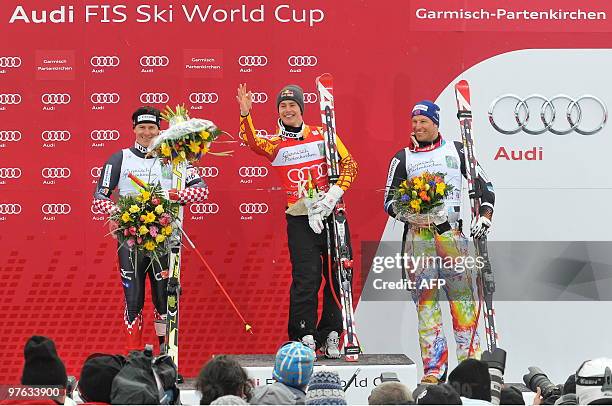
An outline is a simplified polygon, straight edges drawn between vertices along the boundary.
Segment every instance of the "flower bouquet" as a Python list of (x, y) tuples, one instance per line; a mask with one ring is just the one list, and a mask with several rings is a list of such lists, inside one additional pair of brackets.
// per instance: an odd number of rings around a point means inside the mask
[(121, 197), (117, 203), (118, 210), (108, 218), (118, 223), (116, 234), (121, 246), (125, 245), (131, 250), (136, 250), (157, 258), (168, 254), (170, 246), (170, 238), (175, 228), (174, 224), (178, 211), (179, 203), (173, 202), (166, 198), (160, 185), (149, 185), (130, 173), (128, 175), (139, 191), (138, 195), (129, 195)]
[[(434, 224), (440, 224), (447, 220), (447, 215), (444, 209), (444, 198), (450, 194), (454, 187), (445, 183), (443, 173), (437, 173), (423, 172), (422, 174), (403, 181), (393, 193), (394, 203), (394, 209), (397, 214), (397, 218), (407, 222), (418, 227), (428, 227)], [(436, 210), (439, 206), (443, 206), (441, 210)]]
[[(163, 131), (152, 143), (149, 150), (152, 155), (160, 157), (162, 161), (166, 164), (170, 162), (175, 166), (181, 163), (186, 162), (193, 163), (197, 161), (204, 155), (210, 151), (210, 146), (219, 136), (221, 132), (213, 122), (207, 120), (189, 117), (189, 113), (183, 104), (173, 109), (167, 106), (161, 117), (168, 122), (170, 126), (167, 130)], [(214, 155), (229, 155), (232, 151), (216, 153)]]

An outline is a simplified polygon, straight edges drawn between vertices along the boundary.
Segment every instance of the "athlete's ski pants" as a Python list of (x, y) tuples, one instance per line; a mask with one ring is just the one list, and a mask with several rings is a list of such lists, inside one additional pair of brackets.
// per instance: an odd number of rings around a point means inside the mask
[(407, 268), (412, 296), (417, 308), (419, 340), (425, 375), (433, 375), (440, 379), (448, 369), (448, 348), (442, 324), (439, 287), (443, 288), (443, 293), (448, 301), (452, 318), (454, 335), (457, 346), (457, 356), (460, 361), (467, 358), (479, 358), (481, 353), (478, 334), (476, 330), (477, 320), (477, 307), (474, 297), (471, 274), (472, 266), (464, 260), (468, 254), (467, 241), (460, 231), (452, 229), (441, 234), (428, 228), (407, 229), (404, 234), (404, 253), (415, 259), (419, 257), (423, 258), (420, 263), (415, 260)]
[(120, 272), (125, 298), (125, 306), (124, 319), (127, 331), (127, 338), (126, 349), (142, 349), (140, 341), (143, 321), (142, 311), (144, 306), (145, 292), (145, 280), (148, 274), (150, 283), (152, 300), (154, 305), (154, 318), (156, 333), (160, 337), (165, 336), (165, 323), (167, 300), (166, 290), (168, 279), (168, 256), (164, 256), (157, 259), (146, 256), (142, 252), (131, 251), (124, 245), (118, 251)]
[[(342, 331), (342, 313), (333, 296), (330, 283), (332, 283), (339, 301), (340, 300), (337, 277), (334, 271), (330, 277), (328, 267), (327, 236), (325, 231), (318, 235), (310, 228), (307, 216), (296, 216), (286, 215), (289, 252), (292, 266), (292, 282), (290, 290), (290, 301), (288, 327), (288, 335), (291, 340), (299, 340), (306, 335), (313, 335), (318, 347), (323, 344), (331, 331), (335, 331), (340, 335)], [(318, 294), (323, 277), (326, 281), (323, 293), (323, 306), (320, 320), (317, 324)]]

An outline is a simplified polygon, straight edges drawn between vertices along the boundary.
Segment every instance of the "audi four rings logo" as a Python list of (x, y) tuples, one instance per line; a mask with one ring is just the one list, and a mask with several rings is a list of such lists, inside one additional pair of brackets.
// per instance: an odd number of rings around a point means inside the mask
[(140, 59), (140, 65), (143, 67), (164, 67), (168, 65), (169, 63), (169, 58), (166, 56), (142, 56)]
[(52, 167), (46, 167), (48, 168), (43, 168), (41, 172), (42, 177), (48, 179), (52, 179), (69, 178), (71, 174), (71, 172), (69, 168)]
[[(592, 135), (598, 132), (605, 126), (608, 116), (607, 107), (601, 99), (591, 95), (584, 95), (575, 99), (569, 96), (561, 94), (549, 99), (539, 94), (528, 95), (525, 99), (513, 94), (505, 94), (495, 99), (491, 104), (488, 111), (489, 122), (498, 132), (508, 135), (512, 135), (522, 131), (531, 135), (538, 135), (548, 131), (557, 135), (565, 135), (574, 131), (582, 135)], [(597, 105), (596, 120), (594, 125), (585, 124), (585, 111), (587, 111), (587, 105)], [(505, 109), (505, 113), (495, 113), (496, 107), (504, 100), (513, 101), (510, 105), (513, 113)], [(504, 120), (501, 114), (505, 114), (505, 121), (512, 121), (508, 119), (513, 116), (516, 124), (509, 126), (500, 125), (500, 121)], [(589, 117), (593, 117), (593, 113), (589, 113)]]
[(169, 95), (166, 93), (142, 93), (140, 96), (140, 102), (143, 103), (167, 103), (169, 100)]
[(69, 104), (71, 100), (70, 94), (64, 93), (46, 93), (41, 95), (41, 102), (48, 105), (61, 104)]
[(215, 203), (192, 203), (189, 208), (192, 214), (215, 214), (219, 212), (219, 205)]
[(90, 59), (90, 63), (92, 67), (115, 67), (119, 65), (120, 63), (120, 58), (116, 56), (92, 56)]
[(97, 130), (92, 130), (90, 134), (91, 139), (94, 141), (114, 141), (119, 139), (120, 138), (120, 134), (118, 130), (109, 130), (111, 129), (105, 130), (99, 129)]
[(22, 133), (20, 131), (16, 130), (0, 130), (0, 142), (13, 142), (20, 141), (22, 137)]
[(309, 180), (309, 172), (316, 179), (322, 178), (326, 175), (325, 162), (320, 164), (314, 164), (309, 167), (301, 168), (294, 168), (287, 172), (287, 176), (292, 183), (301, 183), (305, 182)]
[(0, 105), (6, 105), (17, 104), (21, 103), (22, 99), (21, 95), (19, 94), (0, 94)]
[(22, 62), (21, 58), (16, 56), (1, 56), (0, 59), (0, 68), (16, 68), (21, 66)]
[(219, 173), (219, 169), (218, 168), (214, 166), (209, 166), (211, 167), (198, 167), (194, 168), (197, 170), (199, 176), (202, 177), (212, 178), (213, 177), (217, 177)]
[(90, 171), (91, 176), (94, 178), (98, 178), (102, 175), (101, 174), (102, 167), (92, 167)]
[(266, 93), (262, 92), (253, 92), (252, 95), (252, 102), (255, 103), (263, 103), (267, 102), (268, 98), (268, 96)]
[(265, 203), (244, 203), (240, 204), (239, 209), (240, 213), (245, 214), (263, 214), (268, 213), (269, 209), (268, 205)]
[(20, 204), (10, 203), (0, 203), (0, 215), (11, 215), (20, 214), (22, 210), (22, 208)]
[(213, 104), (218, 102), (219, 98), (217, 93), (203, 93), (198, 92), (194, 93), (192, 93), (188, 96), (191, 103), (207, 104)]
[(316, 66), (318, 62), (318, 60), (316, 56), (301, 56), (293, 55), (288, 58), (288, 62), (289, 66), (296, 67), (307, 67)]
[(71, 205), (64, 203), (46, 203), (41, 206), (41, 210), (43, 214), (47, 215), (51, 215), (68, 214), (71, 212)]
[(115, 104), (119, 103), (120, 99), (120, 95), (116, 93), (112, 92), (114, 93), (92, 93), (90, 97), (90, 101), (94, 104)]
[(268, 58), (265, 56), (243, 56), (245, 55), (238, 57), (238, 62), (240, 66), (245, 67), (266, 66), (268, 62)]
[(267, 131), (268, 130), (262, 129), (258, 130), (256, 130), (256, 135), (262, 137), (268, 136), (269, 135)]
[(304, 98), (304, 102), (307, 104), (312, 103), (316, 103), (318, 100), (318, 95), (315, 93), (305, 93), (303, 94)]
[(238, 172), (241, 177), (264, 177), (268, 175), (268, 168), (264, 167), (246, 167), (244, 166), (239, 168)]
[(96, 207), (92, 204), (91, 206), (91, 210), (92, 214), (104, 214), (106, 213), (102, 211)]
[(21, 177), (22, 172), (20, 168), (0, 168), (0, 179), (16, 179)]
[(41, 133), (41, 137), (43, 141), (49, 142), (56, 141), (66, 141), (70, 140), (71, 136), (70, 132), (66, 130), (46, 130)]

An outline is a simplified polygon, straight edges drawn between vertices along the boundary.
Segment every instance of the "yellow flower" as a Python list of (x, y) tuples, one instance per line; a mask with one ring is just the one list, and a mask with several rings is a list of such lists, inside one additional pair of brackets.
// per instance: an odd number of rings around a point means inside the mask
[(181, 162), (185, 159), (179, 156), (178, 156), (176, 157), (172, 160), (172, 164), (175, 165), (177, 165), (181, 163)]
[(142, 193), (141, 194), (138, 198), (139, 201), (145, 202), (149, 200), (151, 196), (151, 193), (145, 190), (144, 190), (140, 192)]
[(140, 211), (140, 207), (137, 205), (131, 205), (129, 209), (129, 212), (132, 213), (136, 213)]
[(167, 236), (170, 236), (172, 233), (172, 226), (168, 225), (162, 229), (162, 233)]
[(153, 251), (156, 247), (157, 246), (154, 242), (149, 240), (144, 244), (144, 248), (150, 251)]
[(446, 184), (442, 182), (443, 183), (438, 183), (436, 186), (436, 193), (442, 196), (444, 195), (446, 188)]
[(171, 153), (171, 149), (168, 145), (168, 144), (164, 142), (164, 143), (161, 144), (161, 151), (163, 156), (166, 157), (170, 157)]
[(147, 212), (144, 222), (145, 224), (150, 223), (155, 221), (156, 217), (154, 213), (152, 212)]
[(122, 221), (125, 222), (129, 222), (131, 219), (130, 214), (128, 212), (124, 212), (121, 217)]
[(149, 231), (147, 227), (143, 225), (141, 225), (139, 229), (139, 231), (138, 229), (140, 235), (146, 235)]
[(201, 151), (202, 155), (203, 155), (209, 152), (209, 148), (208, 147), (205, 147), (201, 148)]
[(201, 150), (200, 145), (200, 143), (194, 141), (190, 141), (189, 146), (189, 148), (192, 152), (197, 154)]
[(414, 188), (418, 190), (423, 188), (423, 182), (420, 177), (415, 177), (413, 181), (414, 187)]
[(158, 214), (162, 214), (164, 212), (164, 208), (163, 205), (160, 204), (155, 207), (155, 212)]
[(158, 234), (155, 239), (157, 243), (162, 243), (164, 241), (166, 237), (164, 235), (160, 234)]
[(209, 137), (210, 137), (210, 133), (204, 130), (199, 133), (200, 137), (206, 141), (208, 141)]
[(410, 201), (410, 205), (417, 213), (420, 211), (420, 207), (421, 201), (420, 199), (415, 199)]

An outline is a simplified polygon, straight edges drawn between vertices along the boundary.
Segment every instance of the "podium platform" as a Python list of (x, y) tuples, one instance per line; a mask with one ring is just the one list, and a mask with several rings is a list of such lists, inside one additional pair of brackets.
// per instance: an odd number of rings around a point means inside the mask
[[(416, 386), (417, 374), (416, 367), (413, 361), (404, 354), (361, 354), (357, 362), (347, 362), (342, 359), (338, 360), (331, 360), (322, 358), (316, 361), (314, 370), (327, 369), (337, 371), (344, 384), (350, 379), (357, 369), (361, 370), (354, 381), (346, 391), (346, 397), (348, 404), (367, 404), (367, 399), (372, 389), (380, 383), (380, 376), (382, 372), (395, 372), (398, 376), (399, 380), (412, 389)], [(271, 354), (257, 354), (253, 355), (233, 355), (248, 372), (249, 377), (255, 381), (256, 386), (273, 383), (272, 374), (275, 356)], [(181, 400), (183, 404), (199, 404), (199, 395), (195, 389), (195, 379), (186, 379), (185, 383), (181, 385)]]

